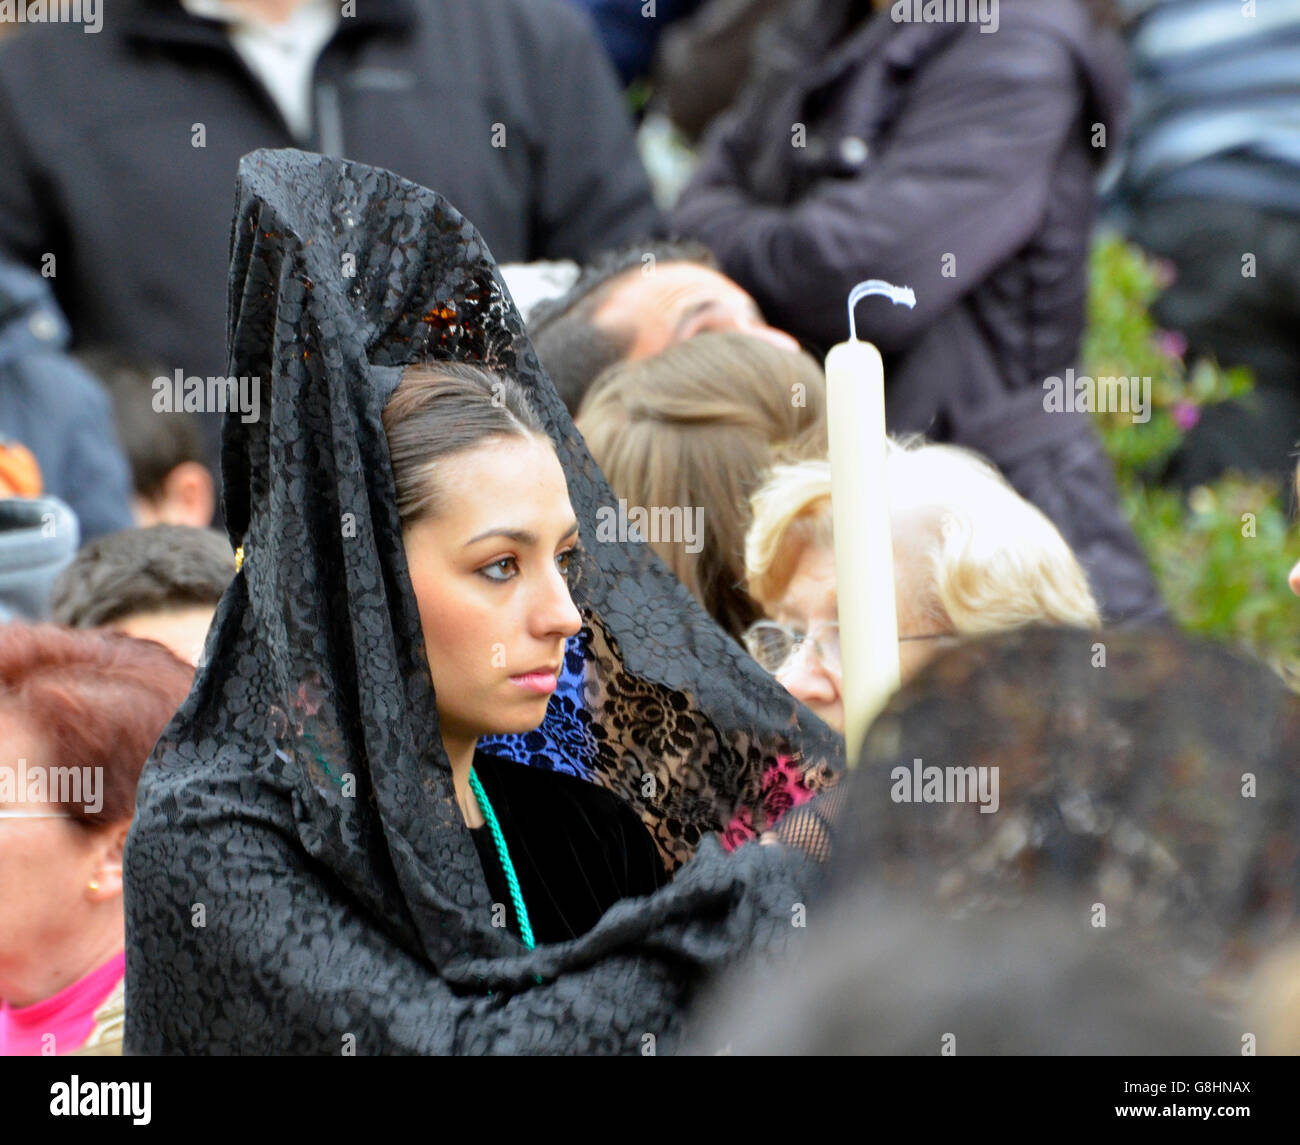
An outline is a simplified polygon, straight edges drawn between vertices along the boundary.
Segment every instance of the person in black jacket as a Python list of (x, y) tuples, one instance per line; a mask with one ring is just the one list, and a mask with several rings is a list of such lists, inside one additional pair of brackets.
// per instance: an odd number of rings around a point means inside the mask
[[(258, 147), (295, 146), (385, 167), (441, 192), (476, 224), (498, 262), (588, 257), (613, 244), (662, 229), (611, 67), (584, 14), (559, 0), (370, 0), (342, 6), (317, 0), (247, 0), (238, 6), (218, 0), (117, 0), (98, 34), (86, 35), (80, 25), (26, 26), (0, 46), (0, 255), (34, 266), (47, 265), (77, 346), (104, 343), (141, 353), (198, 377), (225, 375), (226, 275), (232, 193), (239, 158)], [(208, 462), (215, 470), (218, 420), (208, 416)], [(308, 42), (321, 45), (315, 61), (301, 54)]]
[(883, 0), (815, 0), (800, 6), (764, 40), (740, 102), (705, 136), (702, 161), (674, 211), (674, 230), (712, 248), (723, 270), (751, 294), (771, 322), (821, 351), (848, 337), (846, 298), (854, 283), (875, 277), (915, 289), (914, 310), (871, 299), (857, 307), (857, 330), (885, 355), (888, 428), (969, 446), (993, 459), (1020, 493), (1047, 513), (1087, 569), (1106, 621), (1153, 620), (1166, 615), (1142, 552), (1120, 511), (1111, 468), (1087, 413), (1049, 412), (1047, 384), (1076, 366), (1086, 298), (1086, 267), (1097, 164), (1114, 147), (1121, 122), (1126, 80), (1122, 45), (1081, 0), (1007, 0), (991, 9), (997, 24), (902, 22)]

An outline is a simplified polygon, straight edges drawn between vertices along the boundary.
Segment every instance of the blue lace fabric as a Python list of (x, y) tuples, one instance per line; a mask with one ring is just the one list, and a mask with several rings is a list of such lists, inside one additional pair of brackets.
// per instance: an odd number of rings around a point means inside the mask
[(567, 641), (564, 664), (542, 725), (528, 733), (481, 737), (479, 747), (495, 755), (560, 773), (586, 778), (596, 755), (596, 746), (583, 720), (583, 689), (586, 663), (582, 647), (583, 634), (579, 633)]

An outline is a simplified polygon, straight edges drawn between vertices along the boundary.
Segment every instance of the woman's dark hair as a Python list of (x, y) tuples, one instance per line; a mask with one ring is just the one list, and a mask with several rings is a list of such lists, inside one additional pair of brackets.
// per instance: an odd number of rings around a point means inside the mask
[(437, 462), (499, 436), (536, 437), (549, 442), (549, 438), (522, 385), (507, 375), (464, 363), (434, 362), (408, 366), (382, 413), (382, 422), (387, 436), (397, 496), (397, 506), (403, 528), (440, 510), (439, 490), (430, 470)]
[(79, 803), (52, 802), (88, 828), (131, 820), (140, 773), (156, 742), (190, 691), (194, 670), (160, 644), (112, 632), (71, 630), (48, 624), (30, 625), (0, 624), (0, 711), (20, 717), (47, 748), (51, 766), (69, 768), (102, 767), (102, 808), (92, 813)]

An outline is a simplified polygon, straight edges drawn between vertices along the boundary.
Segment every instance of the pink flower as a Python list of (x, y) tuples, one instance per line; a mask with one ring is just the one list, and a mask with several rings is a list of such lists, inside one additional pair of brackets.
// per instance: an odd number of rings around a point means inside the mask
[(1160, 331), (1155, 338), (1155, 342), (1159, 351), (1169, 358), (1181, 360), (1186, 353), (1188, 345), (1186, 337), (1181, 333), (1174, 331)]
[(1198, 423), (1200, 415), (1200, 409), (1195, 403), (1187, 401), (1178, 401), (1172, 408), (1172, 416), (1175, 423), (1181, 431), (1185, 433), (1189, 431)]

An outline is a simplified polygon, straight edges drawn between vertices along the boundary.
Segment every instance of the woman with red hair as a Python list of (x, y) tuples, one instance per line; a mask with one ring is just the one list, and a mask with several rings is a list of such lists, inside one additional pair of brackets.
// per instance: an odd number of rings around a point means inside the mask
[(158, 644), (117, 634), (11, 623), (0, 626), (0, 1056), (51, 1053), (121, 1053), (124, 956), (122, 849), (134, 811), (137, 781), (154, 743), (188, 692), (194, 670)]

